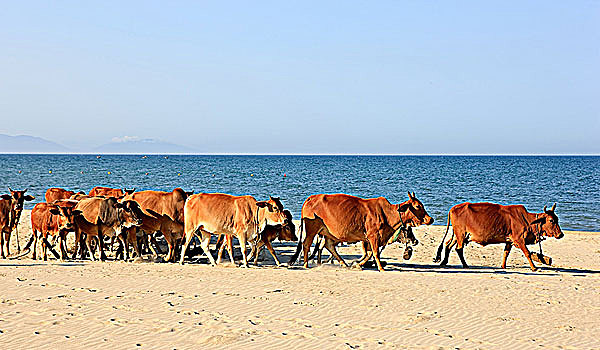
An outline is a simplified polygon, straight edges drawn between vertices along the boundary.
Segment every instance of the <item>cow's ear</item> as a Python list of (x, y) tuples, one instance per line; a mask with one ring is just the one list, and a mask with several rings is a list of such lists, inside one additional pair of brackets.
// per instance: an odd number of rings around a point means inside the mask
[(61, 215), (61, 213), (59, 209), (57, 208), (52, 208), (48, 211), (53, 215)]
[(7, 200), (11, 200), (13, 197), (12, 196), (7, 194), (3, 194), (1, 197), (2, 199)]
[(35, 199), (35, 197), (30, 195), (26, 195), (25, 197), (24, 195), (24, 200), (27, 201), (31, 201)]
[(545, 217), (541, 217), (537, 219), (530, 223), (530, 225), (538, 224), (539, 223), (544, 224), (546, 220), (546, 218)]
[(409, 199), (413, 199), (412, 198), (410, 191), (407, 192), (408, 194)]
[(398, 207), (397, 211), (400, 212), (405, 212), (410, 209), (411, 204), (409, 203), (403, 203), (405, 204), (398, 205)]
[(261, 202), (256, 202), (256, 205), (261, 208), (267, 207), (268, 203), (265, 201), (259, 201)]
[(78, 209), (74, 209), (72, 212), (74, 216), (81, 215), (84, 213), (82, 211)]
[(126, 206), (122, 203), (118, 202), (117, 201), (114, 205), (115, 208), (123, 208)]

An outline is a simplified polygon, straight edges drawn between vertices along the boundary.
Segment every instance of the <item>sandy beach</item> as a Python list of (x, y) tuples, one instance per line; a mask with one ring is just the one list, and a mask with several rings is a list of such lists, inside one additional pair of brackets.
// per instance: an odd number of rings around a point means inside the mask
[[(431, 262), (446, 227), (431, 226), (416, 228), (415, 233), (420, 242), (409, 261), (402, 260), (403, 247), (397, 244), (387, 247), (381, 256), (387, 263), (387, 271), (347, 269), (336, 264), (312, 265), (310, 269), (275, 267), (268, 253), (259, 267), (239, 268), (226, 264), (215, 267), (197, 263), (185, 264), (75, 261), (61, 262), (50, 256), (47, 262), (31, 260), (31, 255), (17, 260), (0, 260), (0, 342), (5, 349), (38, 348), (184, 349), (199, 348), (321, 348), (344, 349), (384, 348), (547, 349), (600, 349), (600, 233), (565, 232), (563, 240), (549, 239), (543, 242), (544, 253), (553, 258), (553, 267), (543, 266), (540, 272), (532, 272), (521, 252), (513, 249), (506, 270), (500, 269), (503, 245), (484, 247), (470, 243), (465, 249), (465, 258), (472, 268), (462, 269), (455, 253), (451, 254), (449, 267), (441, 268)], [(22, 248), (30, 235), (29, 211), (25, 211), (18, 228)], [(278, 244), (274, 246), (284, 263), (295, 249), (294, 244)], [(349, 261), (360, 256), (359, 246), (340, 247), (340, 253)], [(11, 251), (17, 251), (14, 236)]]

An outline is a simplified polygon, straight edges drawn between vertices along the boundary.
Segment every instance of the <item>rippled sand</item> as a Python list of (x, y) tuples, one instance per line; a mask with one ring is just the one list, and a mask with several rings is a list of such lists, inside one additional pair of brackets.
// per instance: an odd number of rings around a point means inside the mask
[[(6, 349), (29, 348), (157, 348), (161, 349), (212, 348), (352, 348), (524, 348), (600, 348), (600, 234), (567, 233), (562, 240), (550, 239), (544, 242), (544, 253), (554, 258), (554, 266), (531, 272), (521, 252), (513, 249), (507, 270), (499, 270), (503, 247), (470, 245), (465, 248), (465, 256), (472, 269), (461, 269), (456, 254), (452, 253), (449, 268), (440, 268), (431, 262), (444, 231), (442, 226), (418, 228), (415, 233), (421, 244), (417, 246), (410, 261), (402, 261), (403, 248), (397, 245), (386, 248), (383, 254), (388, 272), (348, 269), (329, 264), (308, 269), (274, 267), (268, 253), (261, 266), (245, 269), (226, 264), (216, 267), (196, 263), (186, 265), (155, 263), (33, 261), (29, 257), (16, 260), (0, 260), (0, 343)], [(28, 211), (22, 219), (20, 238), (22, 247), (30, 235)], [(342, 255), (350, 260), (359, 256), (358, 246), (340, 248)], [(277, 244), (275, 249), (287, 260), (295, 246)]]

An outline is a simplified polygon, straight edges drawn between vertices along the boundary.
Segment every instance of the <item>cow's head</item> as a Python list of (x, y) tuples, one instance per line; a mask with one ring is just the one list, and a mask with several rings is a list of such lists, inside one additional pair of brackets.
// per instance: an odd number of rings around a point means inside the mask
[(30, 201), (36, 198), (30, 195), (25, 195), (26, 190), (28, 189), (21, 191), (13, 191), (9, 186), (9, 190), (13, 201), (12, 205), (12, 209), (19, 214), (20, 214), (23, 209), (24, 200), (25, 201)]
[(265, 201), (256, 202), (256, 204), (260, 209), (263, 212), (262, 215), (261, 221), (265, 221), (267, 225), (273, 225), (284, 224), (286, 220), (286, 216), (284, 213), (283, 206), (279, 198), (275, 197), (270, 197), (269, 200)]
[(136, 189), (134, 188), (132, 189), (123, 189), (124, 195), (123, 197), (127, 195), (130, 195), (134, 193)]
[(545, 236), (552, 237), (559, 239), (563, 237), (564, 235), (560, 227), (558, 222), (558, 218), (555, 213), (556, 203), (555, 203), (549, 211), (545, 205), (544, 207), (544, 212), (538, 215), (538, 217), (529, 225), (540, 225), (540, 234)]
[(58, 205), (50, 209), (50, 213), (54, 215), (58, 215), (59, 217), (58, 222), (59, 230), (64, 231), (73, 231), (75, 222), (74, 218), (75, 216), (75, 212), (73, 207), (66, 207)]
[(420, 200), (416, 196), (414, 192), (412, 194), (408, 191), (409, 200), (403, 203), (396, 205), (397, 209), (401, 216), (403, 221), (406, 225), (415, 227), (424, 224), (429, 225), (433, 223), (433, 218), (429, 216), (424, 206)]
[(283, 213), (284, 214), (286, 218), (284, 223), (281, 229), (279, 237), (279, 240), (284, 241), (297, 241), (298, 239), (295, 233), (295, 226), (292, 220), (292, 216), (289, 210), (284, 210)]
[(143, 213), (139, 205), (136, 201), (132, 200), (127, 200), (115, 203), (115, 207), (122, 210), (118, 210), (119, 220), (121, 222), (122, 226), (127, 227), (138, 226), (142, 224)]

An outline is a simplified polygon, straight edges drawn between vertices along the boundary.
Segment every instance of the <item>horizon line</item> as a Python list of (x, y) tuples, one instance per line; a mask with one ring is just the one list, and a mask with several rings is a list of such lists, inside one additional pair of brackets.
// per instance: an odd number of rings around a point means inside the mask
[(0, 151), (0, 155), (97, 155), (161, 155), (220, 155), (243, 156), (600, 156), (600, 153), (261, 153), (257, 152), (249, 153), (217, 152), (211, 153), (189, 152), (149, 152), (145, 153), (139, 152), (133, 152), (129, 153), (123, 152), (4, 152)]

